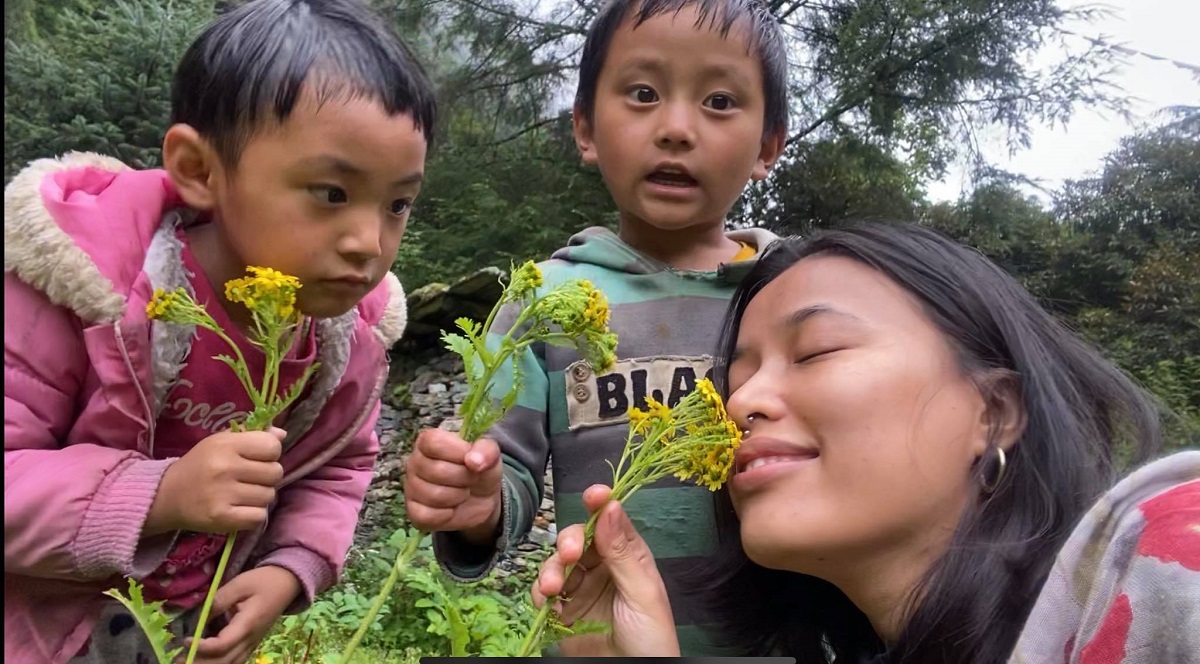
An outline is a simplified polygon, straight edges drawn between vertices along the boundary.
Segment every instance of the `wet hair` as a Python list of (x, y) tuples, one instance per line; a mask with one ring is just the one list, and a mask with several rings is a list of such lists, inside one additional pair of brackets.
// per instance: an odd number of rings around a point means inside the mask
[[(957, 354), (965, 376), (1005, 373), (1017, 378), (1027, 426), (1008, 455), (1007, 469), (994, 492), (968, 504), (947, 552), (932, 566), (910, 599), (906, 621), (896, 642), (886, 648), (861, 611), (833, 584), (812, 576), (762, 567), (748, 560), (740, 540), (738, 521), (726, 492), (717, 494), (718, 550), (712, 568), (697, 576), (695, 592), (722, 617), (723, 635), (736, 654), (795, 656), (799, 662), (957, 663), (988, 664), (1006, 662), (1061, 547), (1085, 511), (1115, 482), (1119, 458), (1140, 462), (1159, 447), (1161, 410), (1150, 396), (1040, 306), (1015, 279), (978, 252), (919, 226), (876, 223), (778, 241), (763, 256), (736, 290), (729, 309), (715, 377), (728, 394), (727, 369), (745, 309), (759, 291), (799, 261), (817, 255), (843, 256), (879, 271), (914, 298)], [(980, 462), (973, 478), (981, 486), (996, 475), (990, 463)]]
[(171, 94), (171, 123), (187, 123), (214, 146), (226, 166), (234, 168), (248, 140), (269, 122), (284, 123), (295, 108), (303, 87), (315, 92), (321, 102), (365, 97), (379, 102), (390, 116), (409, 113), (429, 144), (433, 142), (436, 108), (433, 89), (428, 77), (403, 41), (383, 23), (381, 19), (359, 0), (253, 0), (223, 13), (203, 31), (184, 54), (174, 76)]
[(675, 14), (688, 7), (695, 6), (698, 16), (695, 28), (707, 27), (717, 31), (724, 38), (735, 25), (745, 26), (749, 35), (749, 45), (760, 61), (765, 102), (764, 119), (764, 137), (786, 131), (788, 120), (788, 82), (786, 45), (780, 26), (766, 5), (759, 0), (607, 0), (589, 28), (581, 58), (575, 105), (588, 121), (593, 121), (597, 84), (611, 43), (616, 32), (628, 18), (634, 28), (657, 16), (668, 13)]

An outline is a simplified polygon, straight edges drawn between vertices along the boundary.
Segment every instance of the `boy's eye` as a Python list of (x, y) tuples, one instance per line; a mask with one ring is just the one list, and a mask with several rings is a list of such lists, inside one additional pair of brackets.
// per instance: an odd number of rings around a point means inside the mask
[(638, 86), (631, 91), (632, 95), (637, 102), (645, 104), (655, 103), (658, 99), (657, 93), (651, 88), (647, 86)]
[(411, 205), (411, 200), (407, 199), (396, 199), (391, 202), (389, 206), (390, 213), (396, 216), (402, 215), (410, 209)]
[(309, 192), (321, 203), (334, 205), (346, 203), (349, 199), (344, 189), (334, 186), (314, 186), (309, 188)]
[(705, 104), (714, 110), (721, 111), (731, 110), (734, 106), (734, 100), (730, 95), (718, 93), (709, 96)]

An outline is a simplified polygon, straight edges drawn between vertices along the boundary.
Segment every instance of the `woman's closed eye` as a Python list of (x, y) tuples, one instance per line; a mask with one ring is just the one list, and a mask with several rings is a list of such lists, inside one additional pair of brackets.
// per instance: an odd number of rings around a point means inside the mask
[(797, 359), (793, 362), (796, 364), (806, 364), (818, 359), (826, 359), (831, 355), (845, 349), (844, 347), (836, 346), (821, 349), (807, 350), (797, 354)]

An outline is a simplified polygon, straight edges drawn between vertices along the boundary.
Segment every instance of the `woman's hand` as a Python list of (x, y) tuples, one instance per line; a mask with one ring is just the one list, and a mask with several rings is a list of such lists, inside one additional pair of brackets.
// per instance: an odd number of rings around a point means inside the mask
[[(596, 524), (593, 546), (584, 553), (584, 525), (574, 525), (565, 529), (558, 535), (556, 551), (543, 565), (532, 592), (534, 604), (541, 607), (548, 597), (562, 595), (568, 599), (558, 600), (556, 607), (563, 623), (569, 625), (580, 620), (600, 621), (612, 625), (610, 634), (570, 637), (559, 644), (565, 656), (679, 656), (680, 652), (666, 589), (647, 544), (637, 533), (620, 503), (608, 500), (610, 488), (595, 484), (584, 493), (583, 500), (589, 514), (601, 510)], [(564, 570), (573, 563), (575, 568), (564, 582)]]

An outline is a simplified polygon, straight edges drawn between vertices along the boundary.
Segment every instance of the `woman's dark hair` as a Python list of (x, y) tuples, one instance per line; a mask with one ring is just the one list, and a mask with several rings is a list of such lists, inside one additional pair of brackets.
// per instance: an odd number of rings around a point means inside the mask
[(379, 102), (389, 115), (410, 114), (429, 145), (433, 143), (436, 109), (433, 88), (425, 72), (403, 41), (361, 0), (251, 0), (219, 16), (191, 43), (176, 70), (171, 91), (171, 124), (186, 123), (214, 145), (226, 167), (235, 168), (247, 140), (268, 121), (283, 122), (291, 115), (305, 85), (313, 86), (321, 99), (365, 97)]
[[(947, 553), (935, 563), (911, 598), (907, 622), (896, 641), (885, 648), (864, 615), (833, 584), (807, 575), (763, 568), (748, 560), (742, 548), (736, 516), (725, 491), (717, 495), (719, 551), (712, 568), (699, 575), (696, 590), (723, 617), (724, 635), (736, 654), (796, 656), (798, 663), (875, 661), (899, 664), (982, 664), (1006, 662), (1058, 552), (1078, 520), (1115, 479), (1118, 455), (1137, 462), (1158, 448), (1161, 412), (1152, 398), (1040, 306), (1017, 281), (978, 252), (926, 229), (911, 225), (877, 223), (775, 242), (735, 291), (726, 320), (716, 378), (727, 393), (726, 370), (746, 306), (761, 289), (800, 260), (814, 255), (835, 255), (855, 260), (884, 274), (914, 297), (958, 354), (967, 374), (1006, 373), (1017, 376), (1027, 423), (1022, 436), (1008, 454), (1007, 470), (995, 492), (968, 506)], [(989, 464), (976, 464), (976, 480), (995, 476)]]

